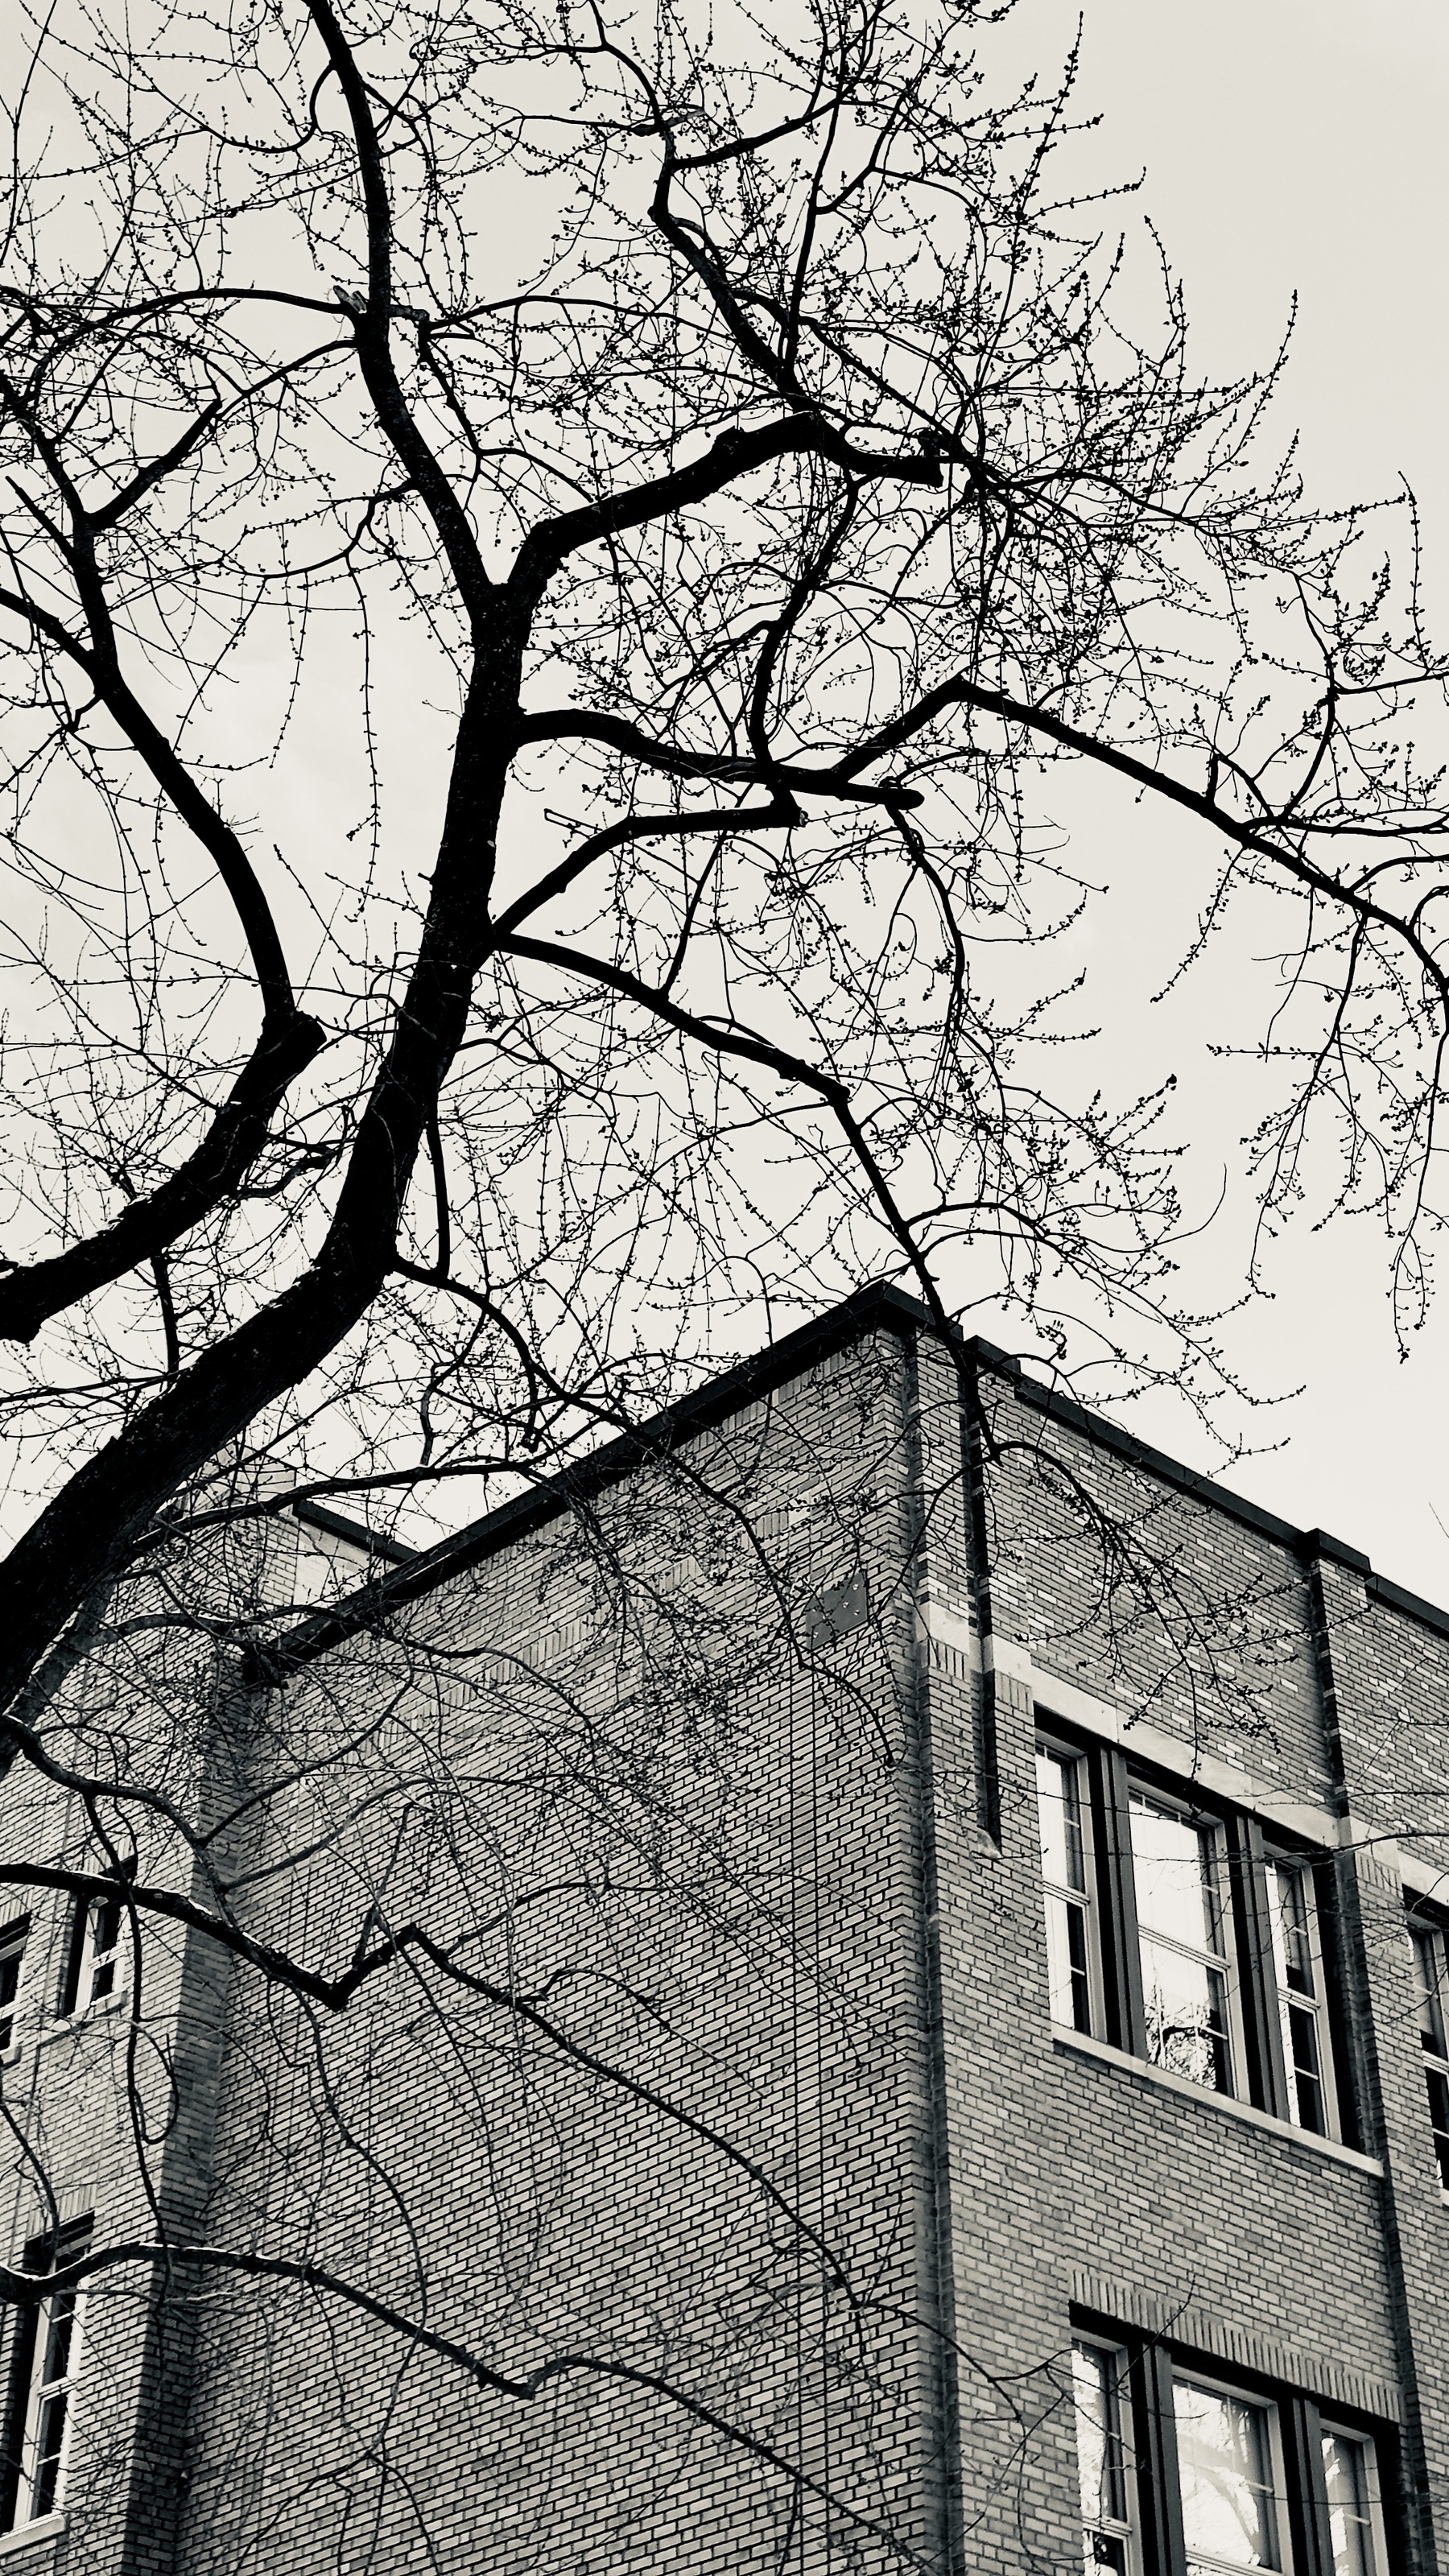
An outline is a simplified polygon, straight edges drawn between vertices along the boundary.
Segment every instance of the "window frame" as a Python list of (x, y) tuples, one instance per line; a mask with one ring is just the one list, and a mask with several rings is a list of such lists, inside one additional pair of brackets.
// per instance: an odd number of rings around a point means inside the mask
[[(1211, 1836), (1213, 1848), (1212, 1872), (1216, 1882), (1211, 1891), (1223, 1948), (1189, 1944), (1144, 1922), (1139, 1906), (1136, 1910), (1139, 1966), (1144, 1988), (1144, 2044), (1147, 2039), (1144, 1950), (1151, 1942), (1204, 1967), (1223, 1981), (1228, 2084), (1201, 2085), (1200, 2089), (1230, 2099), (1249, 2099), (1249, 2061), (1243, 2004), (1240, 1930), (1233, 1901), (1233, 1876), (1236, 1860), (1225, 1818), (1186, 1796), (1166, 1792), (1129, 1765), (1127, 1773), (1129, 1839), (1135, 1801), (1181, 1821), (1200, 1838)], [(1181, 2070), (1168, 2065), (1143, 2045), (1145, 2062), (1166, 2072), (1181, 2075)], [(1132, 1846), (1134, 1897), (1137, 1872), (1136, 1844)]]
[[(84, 2285), (71, 2283), (43, 2295), (21, 2317), (11, 2352), (0, 2502), (0, 2535), (24, 2534), (33, 2528), (49, 2528), (63, 2516), (75, 2421), (74, 2395), (84, 2376), (86, 2295)], [(90, 2249), (94, 2219), (88, 2214), (25, 2246), (22, 2268), (41, 2277), (61, 2276)], [(68, 2303), (65, 2369), (46, 2377), (56, 2308), (61, 2299)], [(38, 2448), (48, 2407), (59, 2400), (63, 2409), (56, 2450), (41, 2455)], [(52, 2456), (56, 2463), (48, 2494), (39, 2502), (44, 2470)]]
[[(1111, 2563), (1088, 2549), (1088, 2543), (1099, 2534), (1123, 2543), (1123, 2576), (1143, 2576), (1142, 2523), (1138, 2486), (1134, 2390), (1132, 2382), (1133, 2355), (1128, 2347), (1091, 2330), (1073, 2328), (1071, 2342), (1073, 2426), (1077, 2444), (1078, 2485), (1084, 2568)], [(1124, 2516), (1089, 2516), (1081, 2486), (1080, 2436), (1075, 2434), (1082, 2412), (1077, 2396), (1075, 2361), (1078, 2350), (1099, 2354), (1115, 2368), (1113, 2391), (1117, 2421), (1107, 2435), (1119, 2443)]]
[[(1040, 1879), (1046, 1934), (1048, 1970), (1048, 2016), (1055, 2026), (1102, 2037), (1107, 2019), (1099, 1920), (1099, 1873), (1093, 1815), (1093, 1778), (1089, 1753), (1048, 1727), (1036, 1728), (1035, 1757), (1038, 1763), (1043, 1756), (1075, 1771), (1077, 1784), (1078, 1826), (1081, 1842), (1084, 1886), (1080, 1891), (1048, 1879), (1043, 1863)], [(1064, 1907), (1077, 1906), (1082, 1920), (1089, 2019), (1085, 2025), (1057, 2023), (1052, 2012), (1052, 1938), (1045, 1906), (1053, 1900)], [(1035, 1783), (1040, 1824), (1040, 1776)]]
[[(1274, 1978), (1270, 2002), (1277, 2011), (1284, 2099), (1290, 2123), (1308, 2134), (1340, 2140), (1343, 2136), (1334, 2030), (1330, 2016), (1333, 1988), (1327, 1945), (1324, 1941), (1317, 1868), (1310, 1856), (1272, 1844), (1263, 1853)], [(1282, 1940), (1273, 1884), (1276, 1874), (1292, 1872), (1305, 1897), (1305, 1927), (1310, 1969), (1316, 1990), (1307, 1995), (1291, 1987), (1284, 1974), (1286, 1947)], [(1320, 2130), (1294, 2113), (1298, 2105), (1297, 2066), (1289, 2045), (1289, 2023), (1294, 2012), (1312, 2015), (1324, 2125)]]
[[(1133, 2463), (1129, 2501), (1137, 2552), (1133, 2576), (1192, 2576), (1195, 2565), (1215, 2576), (1245, 2576), (1232, 2561), (1188, 2558), (1175, 2389), (1180, 2382), (1196, 2384), (1242, 2403), (1268, 2410), (1274, 2503), (1283, 2576), (1341, 2576), (1335, 2564), (1323, 2444), (1332, 2435), (1366, 2449), (1374, 2576), (1400, 2576), (1404, 2555), (1400, 2485), (1402, 2468), (1397, 2426), (1353, 2407), (1325, 2404), (1303, 2388), (1221, 2360), (1189, 2345), (1177, 2344), (1075, 2302), (1069, 2310), (1071, 2343), (1103, 2348), (1116, 2354), (1124, 2442)], [(1073, 2495), (1080, 2506), (1080, 2474)]]
[[(1211, 2366), (1204, 2370), (1190, 2357), (1172, 2359), (1171, 2378), (1174, 2395), (1174, 2447), (1178, 2428), (1175, 2399), (1177, 2387), (1198, 2387), (1266, 2416), (1272, 2478), (1271, 2493), (1277, 2530), (1278, 2565), (1262, 2569), (1262, 2576), (1301, 2576), (1294, 2528), (1296, 2499), (1290, 2485), (1280, 2399), (1256, 2387), (1218, 2376)], [(1185, 2576), (1243, 2576), (1253, 2576), (1253, 2561), (1234, 2561), (1193, 2554), (1182, 2519)], [(1183, 2515), (1183, 2485), (1180, 2460), (1177, 2467), (1177, 2501), (1179, 2516)]]
[(25, 1981), (25, 1966), (33, 1920), (27, 1911), (0, 1924), (0, 2064), (12, 2063), (20, 2055), (21, 2043), (17, 2033)]
[[(113, 2009), (125, 2000), (125, 1990), (120, 1978), (127, 1914), (125, 1887), (135, 1877), (136, 1861), (129, 1857), (120, 1862), (116, 1891), (105, 1896), (73, 1897), (63, 1960), (57, 2014), (60, 2020), (82, 2020), (97, 2009)], [(114, 1917), (114, 1936), (102, 1946), (100, 1933), (110, 1917)]]
[[(1413, 1904), (1407, 1914), (1414, 1966), (1417, 2033), (1428, 2101), (1428, 2124), (1431, 2155), (1436, 2168), (1440, 2195), (1449, 2201), (1449, 1935), (1441, 1918)], [(1426, 1976), (1421, 1961), (1426, 1951), (1433, 1965)], [(1442, 2098), (1442, 2109), (1436, 2109), (1436, 2083)]]
[[(1102, 2038), (1155, 2071), (1222, 2101), (1245, 2103), (1301, 2136), (1354, 2147), (1358, 2141), (1353, 2063), (1347, 2034), (1330, 1854), (1275, 1833), (1268, 1842), (1255, 1815), (1128, 1756), (1120, 1746), (1057, 1717), (1047, 1702), (1036, 1709), (1035, 1745), (1056, 1759), (1076, 1762), (1090, 1792), (1082, 1801), (1088, 1873), (1089, 1958), (1093, 2019), (1088, 2035), (1053, 2017), (1047, 1996), (1049, 2026), (1066, 2040), (1079, 2035)], [(1131, 1804), (1138, 1797), (1214, 1836), (1222, 1953), (1190, 1951), (1142, 1922), (1138, 1907)], [(1230, 2090), (1196, 2081), (1150, 2055), (1142, 1945), (1150, 1939), (1178, 1949), (1223, 1974)], [(1313, 2010), (1324, 2126), (1306, 2123), (1291, 2058), (1285, 2048), (1271, 1870), (1295, 1871), (1304, 1890), (1315, 1992), (1307, 2001)], [(1063, 1895), (1040, 1876), (1044, 1914), (1048, 1894)], [(1446, 2021), (1449, 2016), (1449, 1977), (1445, 1974)]]
[[(1370, 2576), (1390, 2576), (1389, 2538), (1379, 2468), (1380, 2445), (1373, 2431), (1331, 2413), (1319, 2412), (1318, 2429), (1323, 2443), (1330, 2438), (1352, 2442), (1363, 2447), (1367, 2455), (1367, 2496), (1374, 2561)], [(1330, 2531), (1325, 2562), (1325, 2576), (1335, 2576)], [(1324, 2508), (1331, 2512), (1325, 2495)], [(1326, 2487), (1326, 2463), (1323, 2479)]]

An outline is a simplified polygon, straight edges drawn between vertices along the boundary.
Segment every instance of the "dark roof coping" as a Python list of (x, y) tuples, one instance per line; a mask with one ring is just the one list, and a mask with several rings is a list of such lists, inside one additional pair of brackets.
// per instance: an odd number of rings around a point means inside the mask
[[(427, 1595), (577, 1503), (778, 1389), (850, 1342), (882, 1327), (907, 1337), (937, 1329), (929, 1308), (889, 1282), (874, 1282), (704, 1384), (666, 1409), (426, 1550), (413, 1552), (315, 1504), (298, 1505), (298, 1514), (368, 1549), (394, 1568), (327, 1610), (314, 1613), (268, 1650), (265, 1661), (268, 1678), (313, 1659), (358, 1630)], [(1449, 1613), (1375, 1574), (1368, 1556), (1319, 1529), (1306, 1531), (1226, 1488), (1026, 1372), (1020, 1360), (979, 1335), (958, 1338), (972, 1366), (1009, 1380), (1019, 1400), (1081, 1434), (1094, 1445), (1306, 1559), (1325, 1558), (1363, 1576), (1368, 1599), (1449, 1637)]]
[(365, 1524), (354, 1520), (316, 1501), (305, 1499), (291, 1506), (295, 1518), (357, 1547), (365, 1553), (399, 1565), (413, 1561), (419, 1552), (391, 1538), (373, 1531)]
[(1314, 1529), (1304, 1534), (1304, 1551), (1320, 1559), (1337, 1563), (1366, 1577), (1371, 1576), (1373, 1571), (1370, 1559), (1365, 1554), (1321, 1529)]
[(1370, 1571), (1365, 1582), (1366, 1595), (1370, 1601), (1416, 1621), (1438, 1635), (1449, 1638), (1449, 1611), (1407, 1590), (1387, 1578)]

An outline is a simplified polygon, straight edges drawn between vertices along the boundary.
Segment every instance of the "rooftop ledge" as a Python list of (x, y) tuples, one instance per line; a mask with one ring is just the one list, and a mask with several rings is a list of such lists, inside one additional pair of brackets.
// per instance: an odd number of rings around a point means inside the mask
[[(317, 1501), (297, 1505), (298, 1516), (368, 1552), (387, 1571), (376, 1574), (347, 1599), (300, 1621), (267, 1658), (275, 1675), (256, 1671), (255, 1681), (282, 1675), (436, 1589), (515, 1539), (684, 1441), (786, 1385), (827, 1355), (880, 1330), (909, 1339), (938, 1330), (929, 1309), (891, 1282), (876, 1280), (744, 1361), (706, 1380), (666, 1411), (604, 1443), (541, 1485), (500, 1504), (470, 1525), (416, 1555)], [(1253, 1529), (1308, 1561), (1328, 1561), (1361, 1578), (1368, 1599), (1449, 1638), (1449, 1612), (1377, 1574), (1366, 1554), (1321, 1529), (1301, 1529), (1180, 1462), (1027, 1371), (1019, 1359), (979, 1336), (961, 1336), (952, 1330), (969, 1368), (1009, 1381), (1018, 1400), (1056, 1420), (1147, 1474)]]

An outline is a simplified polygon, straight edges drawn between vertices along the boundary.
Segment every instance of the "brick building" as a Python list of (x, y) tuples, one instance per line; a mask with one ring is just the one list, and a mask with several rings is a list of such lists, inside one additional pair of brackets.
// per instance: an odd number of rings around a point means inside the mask
[(1125, 2576), (1423, 2576), (1449, 2565), (1449, 2046), (1440, 1999), (1449, 1890), (1449, 1616), (1381, 1579), (1351, 1546), (1294, 1529), (1154, 1454), (975, 1343), (948, 1350), (908, 1299), (872, 1290), (704, 1390), (660, 1424), (422, 1556), (373, 1550), (325, 1513), (176, 1548), (58, 1696), (51, 1776), (13, 1773), (3, 1817), (0, 2017), (11, 2265), (37, 2288), (7, 2311), (5, 2557), (82, 2576), (609, 2575), (614, 2571), (968, 2570), (1026, 2576), (1103, 2564)]

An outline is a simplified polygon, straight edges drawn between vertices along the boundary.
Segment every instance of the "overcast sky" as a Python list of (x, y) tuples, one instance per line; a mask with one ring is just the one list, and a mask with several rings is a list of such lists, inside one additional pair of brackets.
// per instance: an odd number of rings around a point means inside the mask
[[(1185, 281), (1204, 373), (1268, 359), (1296, 288), (1300, 315), (1279, 421), (1299, 427), (1309, 485), (1324, 502), (1390, 489), (1402, 472), (1423, 504), (1440, 644), (1449, 633), (1449, 467), (1444, 446), (1449, 354), (1446, 198), (1449, 194), (1449, 7), (1431, 0), (1086, 0), (1082, 101), (1107, 112), (1103, 158), (1119, 171), (1146, 169), (1145, 200)], [(1230, 1353), (1259, 1386), (1279, 1392), (1305, 1383), (1262, 1436), (1288, 1439), (1280, 1453), (1237, 1465), (1227, 1481), (1298, 1523), (1323, 1526), (1364, 1548), (1384, 1574), (1449, 1604), (1449, 1476), (1441, 1465), (1449, 1416), (1449, 1265), (1431, 1321), (1401, 1365), (1386, 1308), (1381, 1250), (1366, 1230), (1341, 1227), (1280, 1246), (1272, 1271), (1275, 1299), (1229, 1330)], [(1117, 912), (1122, 968), (1145, 994), (1165, 953), (1159, 920)], [(1179, 1454), (1210, 1462), (1181, 1414), (1165, 1403), (1135, 1425)], [(1186, 996), (1177, 1033), (1197, 1035), (1201, 1001)]]

